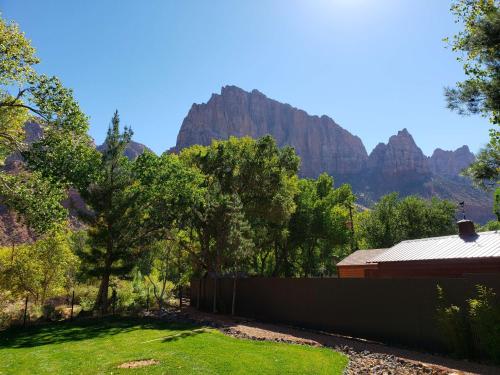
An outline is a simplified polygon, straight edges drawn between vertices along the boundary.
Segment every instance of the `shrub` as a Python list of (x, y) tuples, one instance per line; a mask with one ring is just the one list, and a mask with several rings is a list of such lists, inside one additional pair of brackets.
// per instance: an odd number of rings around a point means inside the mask
[(477, 296), (468, 300), (468, 316), (470, 323), (474, 345), (480, 356), (486, 356), (500, 364), (500, 307), (494, 302), (495, 294), (493, 289), (480, 285), (476, 285)]
[(468, 357), (470, 353), (469, 346), (469, 331), (465, 315), (457, 305), (449, 305), (444, 295), (443, 289), (439, 285), (437, 286), (438, 298), (437, 319), (441, 332), (447, 343), (449, 350), (453, 355), (461, 358)]
[(95, 285), (89, 284), (78, 284), (75, 288), (75, 297), (76, 301), (75, 302), (81, 306), (82, 311), (91, 311), (93, 308), (97, 297), (98, 289)]
[(51, 304), (46, 304), (42, 306), (42, 314), (45, 319), (50, 320), (54, 320), (55, 318), (55, 306)]

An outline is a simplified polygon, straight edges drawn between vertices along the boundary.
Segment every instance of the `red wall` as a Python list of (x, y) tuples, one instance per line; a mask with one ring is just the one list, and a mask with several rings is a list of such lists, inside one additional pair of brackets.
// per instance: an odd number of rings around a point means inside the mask
[(391, 278), (414, 277), (459, 277), (470, 274), (500, 274), (500, 258), (459, 260), (441, 260), (394, 262), (379, 263), (377, 269), (366, 270), (366, 277), (371, 278)]

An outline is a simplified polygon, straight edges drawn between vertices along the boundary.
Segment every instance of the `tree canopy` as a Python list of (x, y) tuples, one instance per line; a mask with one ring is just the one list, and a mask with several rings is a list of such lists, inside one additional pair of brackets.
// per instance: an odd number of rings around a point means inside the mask
[(484, 189), (496, 189), (495, 198), (495, 213), (500, 221), (499, 203), (500, 189), (499, 185), (500, 171), (500, 30), (500, 2), (496, 0), (458, 0), (453, 2), (451, 9), (456, 18), (456, 22), (464, 28), (451, 39), (446, 39), (450, 43), (453, 51), (459, 53), (458, 61), (462, 62), (466, 78), (463, 82), (458, 82), (455, 88), (445, 88), (445, 94), (449, 108), (456, 111), (460, 114), (479, 114), (488, 118), (493, 127), (490, 131), (490, 142), (477, 154), (477, 160), (463, 173), (472, 178), (475, 183)]
[(456, 205), (451, 202), (434, 198), (426, 200), (417, 196), (409, 196), (401, 199), (396, 192), (382, 197), (371, 210), (361, 214), (358, 220), (358, 234), (361, 246), (365, 248), (388, 248), (403, 240), (440, 236), (456, 233), (455, 217)]
[[(64, 87), (57, 77), (51, 77), (37, 73), (35, 68), (39, 61), (30, 42), (15, 23), (9, 23), (0, 16), (0, 165), (4, 165), (6, 157), (14, 153), (24, 153), (29, 151), (30, 145), (26, 144), (23, 127), (28, 120), (39, 122), (44, 128), (44, 139), (53, 135), (72, 143), (83, 139), (87, 140), (88, 121), (73, 97), (72, 91)], [(0, 190), (1, 202), (21, 215), (30, 227), (40, 232), (48, 230), (54, 223), (65, 219), (65, 211), (60, 204), (64, 187), (58, 179), (47, 179), (40, 173), (32, 172), (22, 164), (14, 174), (4, 170), (0, 171)], [(64, 157), (75, 160), (71, 147), (67, 147)]]

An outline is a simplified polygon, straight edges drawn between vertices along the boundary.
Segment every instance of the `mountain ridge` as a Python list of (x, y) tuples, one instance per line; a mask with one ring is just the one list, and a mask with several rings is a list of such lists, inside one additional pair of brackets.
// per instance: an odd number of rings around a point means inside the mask
[(438, 148), (429, 156), (425, 155), (415, 142), (408, 130), (404, 128), (394, 135), (385, 143), (380, 143), (368, 154), (361, 138), (352, 134), (327, 116), (310, 115), (305, 111), (287, 104), (269, 98), (258, 90), (246, 91), (236, 86), (223, 86), (219, 95), (214, 93), (206, 103), (193, 104), (182, 124), (178, 134), (176, 144), (170, 151), (177, 152), (194, 144), (209, 145), (213, 139), (226, 139), (230, 136), (248, 136), (256, 138), (269, 134), (274, 137), (280, 147), (287, 145), (294, 147), (302, 161), (300, 171), (302, 177), (317, 177), (321, 172), (326, 172), (334, 177), (337, 182), (351, 184), (363, 204), (370, 205), (384, 194), (397, 190), (402, 196), (416, 194), (426, 197), (436, 196), (457, 201), (465, 200), (471, 217), (480, 222), (484, 222), (493, 217), (491, 210), (492, 200), (489, 195), (473, 187), (469, 179), (459, 176), (459, 172), (474, 160), (474, 156), (466, 145), (455, 150), (447, 151)]
[[(176, 144), (169, 152), (178, 152), (183, 148), (196, 144), (209, 145), (213, 139), (225, 139), (232, 135), (258, 137), (271, 133), (280, 147), (289, 145), (295, 148), (302, 161), (300, 173), (302, 177), (315, 177), (325, 171), (334, 177), (336, 183), (350, 183), (361, 205), (370, 206), (384, 194), (395, 191), (402, 195), (417, 194), (427, 198), (436, 196), (457, 202), (466, 201), (467, 216), (482, 224), (492, 218), (492, 198), (487, 194), (473, 187), (469, 180), (458, 174), (475, 159), (466, 144), (454, 150), (435, 149), (431, 156), (426, 156), (415, 142), (409, 131), (405, 128), (388, 138), (387, 143), (380, 142), (369, 154), (360, 137), (354, 135), (327, 116), (310, 115), (305, 111), (285, 103), (270, 99), (258, 90), (245, 91), (235, 86), (224, 86), (219, 94), (212, 94), (207, 103), (193, 104), (180, 128)], [(34, 239), (34, 234), (18, 221), (15, 214), (0, 205), (0, 246), (26, 242)], [(26, 142), (32, 142), (43, 135), (43, 129), (36, 121), (25, 125)], [(125, 151), (126, 156), (133, 159), (149, 148), (143, 144), (132, 141)], [(82, 207), (83, 203), (77, 192), (70, 190), (64, 204), (67, 208)], [(5, 170), (15, 171), (21, 159), (15, 153), (6, 160)], [(95, 145), (98, 150), (103, 151), (103, 145)]]

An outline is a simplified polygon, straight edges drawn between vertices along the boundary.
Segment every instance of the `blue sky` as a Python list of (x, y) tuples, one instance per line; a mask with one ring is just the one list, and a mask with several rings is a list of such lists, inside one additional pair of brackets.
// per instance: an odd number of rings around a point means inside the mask
[(236, 85), (248, 90), (257, 89), (270, 97), (318, 115), (326, 114), (352, 133), (361, 137), (369, 153), (378, 142), (383, 142), (406, 126), (426, 155), (430, 155), (434, 148), (455, 149), (466, 143), (475, 151), (488, 140), (488, 121), (480, 117), (461, 117), (446, 109), (442, 89), (463, 78), (462, 69), (451, 50), (446, 48), (442, 39), (458, 30), (449, 11), (450, 1), (444, 0), (174, 0), (90, 0), (82, 1), (52, 0), (0, 0), (0, 7), (3, 17), (18, 22), (37, 49), (42, 62), (40, 70), (60, 77), (65, 85), (72, 88), (83, 109), (91, 118), (91, 134), (100, 144), (115, 108), (120, 111), (123, 123), (132, 127), (137, 141), (144, 143), (159, 153), (173, 146), (182, 121), (193, 103), (205, 102), (224, 85)]

